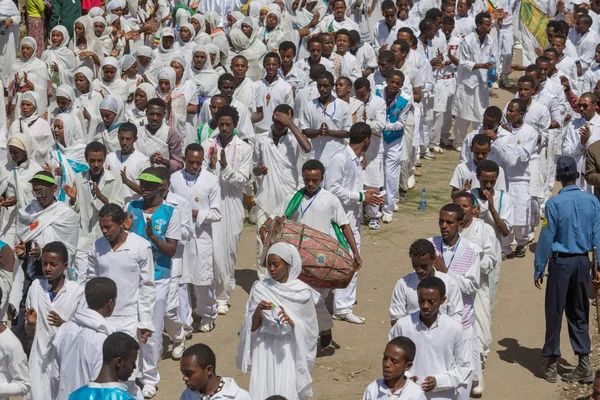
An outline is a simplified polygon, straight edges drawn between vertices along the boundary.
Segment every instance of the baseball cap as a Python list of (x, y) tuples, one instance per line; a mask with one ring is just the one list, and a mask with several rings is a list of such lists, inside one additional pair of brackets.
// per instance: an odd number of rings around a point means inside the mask
[(163, 37), (168, 36), (175, 37), (175, 33), (173, 29), (169, 27), (165, 27), (164, 29), (163, 27), (162, 35)]
[(559, 177), (566, 177), (577, 173), (577, 166), (575, 161), (572, 157), (566, 156), (562, 156), (557, 160), (556, 175)]
[(578, 5), (582, 4), (586, 4), (588, 5), (590, 4), (589, 0), (573, 0), (573, 4)]

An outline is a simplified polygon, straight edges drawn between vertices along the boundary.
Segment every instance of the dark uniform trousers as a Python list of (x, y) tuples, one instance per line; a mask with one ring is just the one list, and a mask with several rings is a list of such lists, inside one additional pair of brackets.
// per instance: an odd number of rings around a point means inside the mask
[(542, 352), (543, 357), (560, 357), (560, 335), (563, 310), (566, 315), (570, 340), (572, 347), (576, 354), (589, 354), (591, 345), (589, 334), (589, 313), (588, 286), (590, 279), (590, 262), (587, 254), (582, 255), (566, 255), (553, 256), (550, 260), (548, 266), (549, 273), (545, 297), (546, 333), (545, 342)]

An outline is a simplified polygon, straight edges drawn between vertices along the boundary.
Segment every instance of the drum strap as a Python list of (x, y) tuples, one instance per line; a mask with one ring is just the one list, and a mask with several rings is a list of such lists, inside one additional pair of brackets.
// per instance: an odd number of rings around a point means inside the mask
[[(291, 219), (291, 217), (299, 208), (301, 204), (302, 199), (305, 193), (305, 188), (302, 188), (294, 194), (287, 207), (284, 214), (287, 219)], [(337, 223), (332, 221), (332, 226), (336, 237), (344, 249), (348, 251), (349, 247), (344, 235)]]

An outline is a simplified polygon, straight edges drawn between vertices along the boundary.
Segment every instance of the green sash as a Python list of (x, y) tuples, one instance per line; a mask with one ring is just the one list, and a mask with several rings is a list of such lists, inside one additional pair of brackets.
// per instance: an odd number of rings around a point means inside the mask
[[(290, 219), (291, 217), (299, 208), (306, 189), (302, 188), (294, 194), (287, 207), (284, 214), (287, 219)], [(344, 249), (347, 251), (349, 250), (348, 244), (338, 224), (332, 221), (331, 223), (337, 239)]]

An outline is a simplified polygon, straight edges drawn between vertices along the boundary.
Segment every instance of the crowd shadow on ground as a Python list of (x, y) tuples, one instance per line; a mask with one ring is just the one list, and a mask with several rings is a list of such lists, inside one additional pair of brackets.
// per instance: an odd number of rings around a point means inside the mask
[[(545, 359), (541, 355), (542, 348), (529, 348), (521, 345), (516, 338), (504, 338), (498, 341), (498, 344), (505, 348), (496, 351), (500, 359), (505, 362), (519, 365), (530, 372), (535, 377), (542, 379), (541, 370), (542, 367), (545, 363)], [(559, 369), (570, 369), (574, 367), (563, 358), (559, 358), (558, 363)]]

